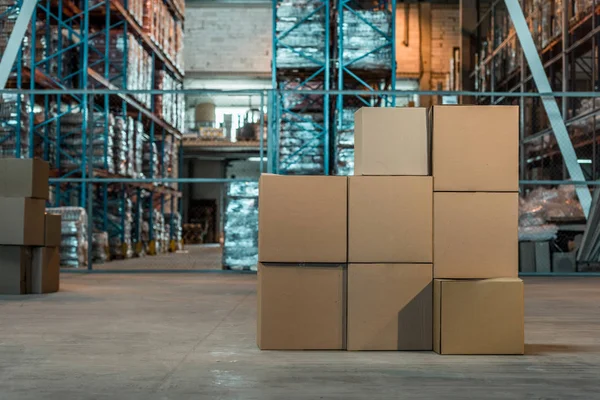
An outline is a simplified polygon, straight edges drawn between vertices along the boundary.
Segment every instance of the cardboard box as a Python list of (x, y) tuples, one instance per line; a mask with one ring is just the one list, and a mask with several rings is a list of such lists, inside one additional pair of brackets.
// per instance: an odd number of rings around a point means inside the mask
[(45, 233), (45, 201), (40, 199), (20, 198), (4, 198), (0, 197), (0, 236), (0, 245), (14, 245), (37, 246), (43, 246)]
[(518, 273), (518, 193), (463, 193), (435, 192), (434, 197), (434, 278), (457, 278), (478, 279), (502, 277), (516, 277)]
[(303, 265), (277, 264), (258, 264), (258, 279), (257, 344), (260, 349), (267, 350), (339, 350), (345, 348), (346, 284), (346, 265)]
[(347, 259), (347, 177), (321, 176), (285, 176), (265, 174), (260, 177), (259, 220), (259, 261), (264, 262), (315, 263), (345, 263)]
[(32, 248), (23, 246), (8, 246), (0, 245), (0, 294), (7, 294), (11, 295), (28, 294), (31, 290), (32, 253)]
[(59, 247), (61, 244), (61, 215), (55, 214), (45, 214), (45, 238), (44, 245), (47, 247)]
[(524, 354), (524, 291), (523, 282), (517, 278), (497, 278), (484, 280), (434, 280), (434, 318), (433, 347), (438, 354)]
[(433, 185), (431, 177), (386, 176), (354, 176), (349, 178), (348, 223), (348, 239), (349, 263), (375, 263), (380, 262), (403, 263), (432, 263), (432, 253)]
[(434, 187), (436, 191), (469, 191), (518, 192), (519, 140), (519, 108), (515, 106), (433, 106), (433, 136), (432, 141)]
[(431, 264), (349, 264), (348, 269), (348, 299), (347, 350), (432, 350), (432, 283), (433, 273)]
[(33, 249), (31, 280), (31, 293), (36, 294), (53, 293), (59, 291), (60, 269), (60, 253), (58, 247), (37, 247)]
[(355, 113), (355, 152), (354, 175), (429, 175), (429, 136), (427, 126), (427, 108), (391, 108), (363, 107)]
[(48, 199), (49, 193), (49, 164), (43, 160), (37, 159), (27, 159), (8, 158), (4, 159), (0, 159), (0, 197), (19, 197), (43, 199)]

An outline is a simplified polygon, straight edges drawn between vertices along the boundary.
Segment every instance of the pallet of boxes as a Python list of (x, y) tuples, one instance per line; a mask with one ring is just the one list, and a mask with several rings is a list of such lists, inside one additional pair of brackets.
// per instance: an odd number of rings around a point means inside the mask
[(45, 214), (45, 208), (49, 193), (49, 164), (37, 159), (0, 159), (0, 295), (39, 294), (59, 291), (59, 279), (60, 259), (59, 250), (61, 239), (61, 219), (59, 215)]
[(294, 176), (262, 175), (260, 182), (259, 223), (258, 315), (257, 345), (262, 349), (295, 350), (433, 350), (441, 354), (522, 354), (524, 350), (524, 314), (523, 283), (518, 277), (518, 108), (510, 106), (437, 106), (433, 108), (363, 108), (355, 114), (355, 175), (350, 177), (332, 176)]

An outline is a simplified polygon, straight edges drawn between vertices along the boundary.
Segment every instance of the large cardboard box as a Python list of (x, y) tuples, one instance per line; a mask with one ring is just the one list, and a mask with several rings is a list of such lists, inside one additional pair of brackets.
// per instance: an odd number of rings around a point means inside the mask
[(53, 293), (59, 291), (60, 261), (60, 253), (58, 247), (37, 247), (33, 249), (31, 280), (31, 293), (36, 294)]
[(427, 126), (427, 108), (387, 108), (367, 107), (359, 109), (355, 114), (355, 152), (354, 175), (429, 175), (429, 136)]
[(8, 246), (0, 245), (0, 294), (7, 294), (11, 295), (28, 294), (31, 290), (32, 251), (31, 247), (19, 246)]
[(349, 263), (375, 263), (380, 262), (403, 263), (431, 263), (432, 259), (433, 182), (431, 177), (419, 176), (354, 176), (349, 178), (348, 225), (348, 239)]
[(260, 177), (259, 222), (259, 262), (315, 263), (344, 263), (347, 259), (347, 177), (321, 176), (285, 176), (265, 174)]
[(443, 354), (524, 354), (524, 291), (523, 282), (517, 278), (497, 278), (484, 280), (434, 280), (434, 341), (433, 346), (435, 352)]
[(519, 117), (519, 110), (517, 106), (433, 106), (432, 142), (434, 187), (436, 191), (469, 191), (514, 192), (518, 191)]
[(516, 277), (518, 273), (518, 193), (463, 193), (435, 192), (434, 197), (434, 278), (456, 278), (478, 279), (502, 277)]
[(20, 198), (0, 198), (0, 245), (14, 245), (37, 246), (43, 246), (45, 233), (45, 201), (40, 199)]
[(57, 247), (61, 245), (61, 215), (55, 214), (45, 214), (45, 236), (44, 245), (47, 247)]
[(37, 159), (26, 159), (9, 158), (5, 159), (0, 159), (0, 197), (22, 197), (42, 199), (48, 199), (49, 193), (49, 186), (48, 182), (49, 176), (49, 164), (43, 160)]
[(320, 265), (258, 264), (258, 279), (257, 346), (264, 350), (339, 350), (345, 348), (346, 287), (347, 266), (334, 264)]
[(432, 283), (433, 273), (431, 264), (349, 264), (348, 269), (348, 299), (347, 350), (432, 350)]

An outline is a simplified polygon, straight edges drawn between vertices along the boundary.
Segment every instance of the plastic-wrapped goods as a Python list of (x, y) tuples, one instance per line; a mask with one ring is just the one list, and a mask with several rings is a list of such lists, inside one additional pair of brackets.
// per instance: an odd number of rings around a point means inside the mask
[[(303, 68), (317, 68), (325, 61), (325, 9), (320, 2), (299, 0), (285, 0), (278, 3), (276, 14), (277, 21), (275, 27), (277, 36), (282, 36), (284, 32), (288, 33), (279, 40), (276, 50), (277, 67), (282, 69)], [(315, 11), (320, 6), (320, 10)]]
[[(287, 109), (305, 113), (306, 112), (320, 112), (323, 108), (324, 95), (318, 95), (310, 94), (310, 90), (322, 90), (324, 87), (323, 82), (314, 81), (310, 81), (300, 86), (304, 81), (300, 78), (290, 78), (288, 79), (282, 79), (279, 83), (279, 88), (283, 90), (297, 90), (297, 92), (285, 93), (282, 98), (283, 107)], [(300, 90), (306, 91), (301, 94)]]
[(162, 49), (164, 53), (180, 70), (183, 69), (183, 65), (181, 53), (183, 53), (183, 28), (182, 23), (174, 18), (169, 7), (164, 2), (148, 0), (142, 0), (143, 4), (143, 27), (150, 37), (152, 41)]
[(150, 218), (152, 218), (152, 240), (154, 240), (155, 244), (156, 253), (159, 254), (168, 250), (164, 247), (167, 240), (165, 233), (165, 218), (158, 210), (154, 209), (149, 214), (149, 210), (146, 208), (143, 213), (144, 220), (142, 224), (141, 238), (146, 248), (148, 248), (150, 237)]
[(296, 174), (315, 175), (322, 174), (324, 166), (323, 161), (323, 148), (322, 129), (319, 125), (323, 123), (323, 114), (307, 113), (305, 114), (285, 115), (282, 120), (280, 127), (280, 139), (279, 144), (280, 151), (279, 158), (280, 168), (289, 174)]
[(0, 94), (0, 138), (2, 139), (0, 143), (0, 158), (12, 158), (17, 155), (17, 146), (20, 150), (21, 157), (28, 157), (30, 147), (29, 140), (29, 109), (27, 99), (21, 95), (3, 93), (5, 94)]
[[(119, 198), (113, 198), (109, 200), (107, 217), (109, 222), (108, 227), (110, 253), (112, 258), (131, 258), (133, 254), (132, 240), (133, 206), (131, 199), (125, 197), (125, 201)], [(117, 193), (120, 195), (126, 195), (122, 193)]]
[(92, 258), (95, 263), (104, 263), (109, 261), (109, 241), (108, 232), (94, 232), (92, 235)]
[(243, 270), (245, 269), (256, 270), (258, 259), (258, 182), (246, 182), (240, 183), (236, 182), (228, 185), (226, 201), (227, 201), (225, 213), (223, 254), (223, 266), (235, 270)]
[(142, 121), (136, 121), (134, 126), (133, 139), (133, 177), (143, 177), (143, 147), (145, 138), (144, 127)]
[(335, 164), (336, 171), (336, 175), (346, 176), (350, 176), (354, 174), (354, 148), (337, 148), (336, 151), (336, 166)]
[(127, 148), (127, 159), (126, 164), (127, 176), (133, 177), (135, 174), (134, 168), (135, 162), (135, 122), (132, 117), (128, 117), (127, 122), (127, 134), (126, 138)]
[[(155, 109), (156, 114), (165, 120), (169, 124), (181, 132), (184, 132), (185, 110), (185, 98), (183, 94), (170, 92), (159, 95), (156, 96)], [(156, 74), (156, 81), (157, 89), (167, 91), (180, 90), (184, 89), (182, 83), (176, 80), (164, 70), (159, 70)]]
[(160, 166), (157, 149), (156, 143), (144, 142), (143, 145), (143, 172), (145, 177), (150, 178), (159, 178), (160, 176), (159, 172)]
[(354, 60), (348, 67), (356, 69), (391, 69), (391, 46), (388, 45), (388, 40), (377, 31), (363, 21), (367, 21), (390, 38), (392, 31), (392, 19), (390, 13), (386, 10), (353, 10), (355, 11), (343, 10), (343, 23), (340, 28), (344, 43), (343, 54), (343, 62), (346, 64)]
[[(111, 114), (99, 113), (88, 113), (86, 145), (86, 159), (88, 164), (92, 163), (93, 168), (102, 169), (112, 173), (114, 172), (114, 164), (110, 161), (113, 159), (114, 133), (113, 127), (114, 119)], [(60, 159), (61, 167), (65, 169), (72, 169), (81, 167), (83, 162), (82, 156), (84, 136), (83, 138), (84, 117), (82, 112), (72, 112), (60, 117), (61, 146), (61, 152)]]
[(576, 197), (575, 191), (573, 185), (563, 185), (553, 189), (538, 188), (532, 191), (524, 198), (520, 198), (519, 211), (519, 240), (541, 241), (555, 238), (558, 230), (557, 226), (551, 223), (552, 221), (563, 220), (584, 219), (584, 214), (581, 206)]
[(115, 122), (113, 129), (114, 134), (113, 145), (113, 161), (114, 165), (113, 169), (115, 173), (122, 175), (127, 175), (127, 156), (128, 152), (127, 141), (127, 121), (124, 117), (118, 116), (114, 118)]
[(88, 250), (87, 231), (87, 214), (84, 208), (78, 207), (58, 207), (56, 208), (47, 208), (46, 212), (50, 214), (56, 214), (61, 215), (61, 231), (62, 237), (60, 251), (61, 266), (76, 268), (82, 268), (87, 266), (87, 254)]

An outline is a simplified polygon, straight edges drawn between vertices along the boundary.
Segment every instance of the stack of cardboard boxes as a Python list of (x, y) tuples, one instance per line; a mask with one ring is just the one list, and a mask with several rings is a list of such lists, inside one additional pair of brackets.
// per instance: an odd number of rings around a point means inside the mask
[(363, 108), (356, 113), (355, 142), (355, 177), (335, 177), (262, 175), (260, 184), (258, 298), (258, 345), (262, 349), (432, 350), (442, 354), (523, 354), (523, 286), (517, 275), (518, 109), (513, 107), (440, 107), (429, 111), (422, 108)]
[(59, 249), (61, 238), (61, 216), (45, 214), (45, 202), (48, 198), (49, 164), (43, 161), (35, 159), (0, 159), (0, 294), (37, 294), (55, 292), (59, 290), (59, 270), (60, 264)]

